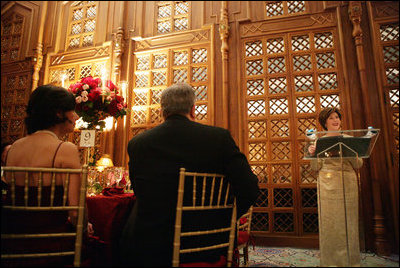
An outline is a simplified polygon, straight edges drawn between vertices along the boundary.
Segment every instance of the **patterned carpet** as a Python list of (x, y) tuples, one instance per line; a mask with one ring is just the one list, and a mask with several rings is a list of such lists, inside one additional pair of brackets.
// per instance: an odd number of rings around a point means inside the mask
[[(313, 249), (278, 248), (256, 247), (253, 250), (253, 246), (249, 250), (249, 266), (252, 267), (319, 267), (319, 250)], [(361, 267), (399, 267), (399, 255), (393, 255), (389, 257), (380, 257), (373, 253), (361, 253)]]

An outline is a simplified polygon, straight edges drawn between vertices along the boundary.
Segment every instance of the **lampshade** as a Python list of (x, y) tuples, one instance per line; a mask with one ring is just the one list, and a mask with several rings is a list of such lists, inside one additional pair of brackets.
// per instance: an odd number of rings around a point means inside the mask
[(96, 166), (106, 168), (106, 167), (110, 167), (114, 166), (111, 158), (110, 155), (106, 154), (103, 154), (101, 158), (96, 162)]

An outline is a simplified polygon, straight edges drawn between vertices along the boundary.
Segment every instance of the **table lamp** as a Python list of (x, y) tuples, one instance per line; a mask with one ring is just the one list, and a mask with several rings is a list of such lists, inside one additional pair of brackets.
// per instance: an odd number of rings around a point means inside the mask
[(101, 158), (96, 162), (96, 165), (97, 167), (100, 172), (103, 171), (106, 167), (110, 167), (114, 166), (111, 158), (110, 155), (106, 154), (103, 154)]

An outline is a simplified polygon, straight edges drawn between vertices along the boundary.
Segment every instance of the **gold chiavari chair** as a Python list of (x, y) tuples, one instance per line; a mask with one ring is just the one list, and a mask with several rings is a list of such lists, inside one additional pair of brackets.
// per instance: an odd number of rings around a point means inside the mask
[[(224, 175), (216, 174), (188, 172), (181, 167), (179, 177), (178, 197), (177, 201), (175, 230), (174, 237), (172, 266), (177, 268), (180, 264), (180, 254), (190, 253), (222, 248), (227, 248), (227, 262), (224, 266), (231, 267), (232, 263), (234, 242), (236, 223), (236, 199), (232, 196), (231, 187)], [(204, 226), (197, 226), (201, 229), (182, 232), (183, 226), (182, 220), (184, 212), (190, 212), (205, 213), (205, 211), (214, 211), (221, 213), (221, 210), (231, 210), (230, 217), (225, 226), (219, 226), (217, 229), (211, 228), (204, 229)], [(226, 241), (221, 241), (216, 244), (193, 248), (182, 248), (181, 241), (182, 237), (192, 238), (203, 235), (216, 234), (219, 233), (225, 233)], [(184, 194), (186, 190), (185, 198), (192, 199), (191, 204), (184, 204)], [(192, 185), (192, 189), (185, 189), (185, 182), (191, 181), (188, 185)], [(202, 184), (196, 186), (196, 183)]]
[[(241, 264), (240, 257), (243, 257), (243, 263), (246, 268), (249, 264), (248, 250), (250, 242), (251, 242), (250, 237), (251, 225), (253, 210), (253, 206), (251, 206), (247, 212), (238, 219), (237, 224), (237, 236), (238, 240), (237, 244), (237, 248), (239, 252), (239, 263), (241, 267)], [(240, 252), (242, 249), (242, 253)]]
[[(74, 210), (77, 212), (77, 219), (76, 228), (71, 230), (71, 232), (35, 233), (31, 230), (28, 234), (25, 230), (18, 230), (14, 233), (3, 233), (3, 227), (1, 232), (2, 248), (2, 252), (1, 256), (2, 262), (8, 260), (15, 261), (36, 258), (48, 258), (70, 256), (74, 256), (73, 265), (78, 268), (81, 264), (81, 254), (83, 230), (86, 197), (87, 165), (85, 165), (80, 169), (53, 168), (17, 167), (1, 167), (2, 174), (6, 178), (10, 178), (9, 187), (9, 199), (6, 203), (3, 199), (2, 210), (3, 215), (7, 212), (19, 215), (28, 213), (29, 215), (49, 212), (52, 215), (59, 212)], [(39, 241), (41, 239), (54, 239), (59, 240), (67, 238), (74, 239), (75, 236), (74, 248), (68, 251), (52, 252), (37, 252), (34, 247), (28, 252), (19, 253), (18, 249), (15, 251), (6, 248), (7, 243), (13, 242), (20, 243), (29, 240)], [(80, 175), (81, 180), (78, 205), (72, 206), (68, 205), (68, 187), (71, 181), (77, 178), (76, 174)], [(43, 186), (43, 176), (51, 176), (50, 195), (49, 199), (44, 200), (42, 191), (48, 186)], [(56, 178), (63, 178), (63, 188), (62, 197), (60, 193), (58, 199), (56, 196), (56, 183)], [(21, 186), (16, 186), (16, 180), (23, 179), (25, 185)], [(34, 177), (37, 183), (32, 189), (32, 182), (30, 182)], [(23, 193), (17, 193), (17, 188), (23, 188)], [(19, 195), (23, 195), (23, 200), (18, 199)], [(7, 219), (2, 217), (2, 221)]]

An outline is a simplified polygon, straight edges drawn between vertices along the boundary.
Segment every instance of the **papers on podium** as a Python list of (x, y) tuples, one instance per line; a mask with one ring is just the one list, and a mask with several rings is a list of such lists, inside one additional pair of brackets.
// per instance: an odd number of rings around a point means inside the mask
[(369, 149), (371, 141), (371, 138), (366, 136), (362, 137), (346, 137), (341, 135), (339, 136), (331, 136), (323, 137), (319, 138), (316, 142), (316, 150), (315, 155), (320, 157), (324, 157), (324, 154), (319, 154), (322, 152), (327, 151), (326, 157), (340, 157), (339, 146), (333, 146), (340, 143), (346, 145), (342, 147), (342, 157), (354, 157), (356, 151), (359, 158), (368, 157), (369, 155)]

